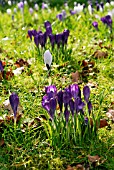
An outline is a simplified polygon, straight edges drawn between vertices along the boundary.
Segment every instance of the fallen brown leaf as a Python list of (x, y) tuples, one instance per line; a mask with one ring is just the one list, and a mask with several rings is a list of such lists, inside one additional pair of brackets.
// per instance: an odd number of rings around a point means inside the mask
[(4, 139), (5, 138), (1, 138), (0, 141), (0, 146), (3, 146), (5, 144)]
[(97, 50), (96, 50), (93, 55), (96, 59), (105, 58), (108, 56), (108, 53), (103, 51)]
[(72, 82), (78, 82), (80, 78), (80, 75), (78, 71), (74, 72), (76, 73), (72, 73), (71, 78), (72, 76)]
[(66, 170), (74, 170), (74, 168), (69, 165), (68, 165)]
[(93, 156), (89, 155), (87, 156), (89, 161), (92, 163), (98, 162), (100, 159), (101, 158), (97, 155)]

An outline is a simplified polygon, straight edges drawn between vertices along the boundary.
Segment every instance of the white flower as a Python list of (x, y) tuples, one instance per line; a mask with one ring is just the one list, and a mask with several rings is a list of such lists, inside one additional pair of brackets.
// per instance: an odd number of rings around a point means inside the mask
[(11, 15), (11, 9), (7, 9), (7, 11), (6, 11), (8, 15)]
[(47, 68), (50, 68), (52, 61), (52, 56), (49, 50), (46, 50), (44, 54), (44, 63), (46, 64)]
[(14, 11), (15, 14), (17, 12), (17, 8), (14, 8), (13, 12)]
[(114, 5), (114, 1), (111, 1), (110, 3), (113, 7)]
[(83, 5), (78, 4), (77, 6), (74, 6), (74, 12), (75, 10), (77, 14), (78, 14), (83, 11)]
[(9, 7), (10, 5), (11, 7), (11, 3), (12, 4), (10, 0), (8, 2)]
[(28, 4), (26, 0), (24, 1), (24, 5), (27, 5)]
[(92, 15), (92, 9), (91, 5), (88, 5), (88, 10), (90, 15)]
[(39, 8), (38, 4), (37, 3), (36, 5), (35, 3), (34, 8), (37, 12)]

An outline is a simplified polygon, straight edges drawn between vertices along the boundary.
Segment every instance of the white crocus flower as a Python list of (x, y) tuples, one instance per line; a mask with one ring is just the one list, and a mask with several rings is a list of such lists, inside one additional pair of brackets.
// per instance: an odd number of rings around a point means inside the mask
[(92, 15), (92, 9), (91, 5), (88, 5), (88, 10), (90, 15)]
[(17, 12), (17, 8), (14, 8), (13, 12), (16, 13)]
[(37, 12), (39, 8), (38, 4), (37, 3), (36, 5), (35, 3), (34, 8)]
[(114, 6), (114, 1), (112, 1), (111, 0), (110, 5)]
[(6, 11), (8, 15), (11, 15), (11, 9), (7, 9), (7, 11)]
[(46, 50), (44, 54), (44, 62), (48, 70), (49, 70), (52, 62), (52, 56), (49, 50)]
[(77, 6), (74, 6), (74, 12), (75, 10), (77, 14), (78, 14), (83, 11), (83, 5), (78, 4)]

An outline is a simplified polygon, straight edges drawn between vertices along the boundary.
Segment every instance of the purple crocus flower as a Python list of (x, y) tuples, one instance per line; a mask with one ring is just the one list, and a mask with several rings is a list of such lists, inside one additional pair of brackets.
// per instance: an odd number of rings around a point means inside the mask
[(84, 100), (88, 103), (89, 102), (90, 92), (90, 88), (88, 86), (84, 86), (83, 90)]
[(70, 14), (72, 15), (76, 14), (76, 11), (74, 10), (70, 10)]
[(16, 119), (17, 110), (19, 103), (19, 98), (17, 94), (13, 92), (10, 96), (9, 98), (10, 104), (14, 113), (14, 119)]
[(52, 35), (52, 27), (51, 26), (47, 26), (46, 29), (46, 34), (48, 37), (51, 33)]
[(57, 94), (57, 98), (60, 110), (60, 112), (62, 112), (63, 102), (63, 91), (61, 89)]
[(61, 22), (64, 18), (64, 17), (62, 13), (59, 14), (55, 17), (58, 18)]
[(59, 49), (60, 47), (61, 42), (62, 44), (63, 34), (64, 33), (58, 33), (60, 34), (56, 34), (56, 42)]
[(3, 71), (4, 70), (3, 65), (1, 59), (0, 61), (0, 71)]
[(73, 98), (75, 99), (79, 96), (81, 99), (81, 92), (79, 86), (77, 84), (73, 84), (69, 86), (69, 88)]
[(56, 109), (57, 103), (56, 98), (49, 98), (48, 94), (47, 96), (46, 94), (42, 99), (42, 107), (46, 110), (47, 110), (52, 120), (54, 118), (54, 114)]
[(105, 24), (110, 27), (112, 27), (112, 20), (110, 15), (106, 15), (106, 16), (101, 18), (101, 21)]
[(54, 47), (54, 45), (56, 41), (56, 36), (52, 34), (49, 35), (50, 42), (52, 46), (52, 50)]
[(88, 111), (90, 115), (92, 108), (92, 104), (90, 100), (87, 104), (88, 108)]
[(51, 86), (46, 86), (45, 89), (45, 93), (47, 94), (51, 92), (53, 92), (55, 95), (57, 93), (57, 89), (55, 85), (49, 85)]
[(66, 106), (64, 113), (65, 118), (66, 122), (67, 124), (68, 122), (70, 113), (67, 107)]
[(69, 35), (69, 30), (64, 30), (63, 33), (63, 37), (62, 42), (64, 47), (64, 44), (67, 44), (68, 39)]
[(36, 36), (37, 35), (37, 31), (35, 30), (28, 30), (28, 34), (31, 40), (32, 40), (32, 36)]
[(76, 112), (77, 113), (79, 112), (83, 113), (83, 108), (85, 105), (84, 101), (83, 103), (80, 97), (77, 97), (77, 99), (75, 99), (75, 106), (74, 104)]
[(63, 93), (63, 101), (65, 108), (67, 104), (68, 106), (70, 99), (71, 101), (72, 95), (70, 91), (69, 88), (65, 88), (64, 92)]
[(39, 42), (42, 48), (45, 47), (46, 41), (47, 40), (46, 33), (40, 33), (39, 36)]
[(39, 37), (38, 33), (35, 37), (34, 35), (34, 41), (36, 46), (38, 47), (39, 43)]
[(95, 22), (92, 22), (93, 27), (97, 30), (98, 30), (98, 22), (94, 21)]
[(44, 24), (45, 28), (49, 27), (50, 26), (51, 28), (51, 23), (49, 21), (45, 21)]
[(70, 112), (71, 110), (72, 116), (74, 116), (75, 106), (74, 105), (74, 101), (71, 99), (69, 102)]
[(18, 3), (18, 7), (19, 9), (23, 9), (24, 7), (24, 3), (22, 1)]

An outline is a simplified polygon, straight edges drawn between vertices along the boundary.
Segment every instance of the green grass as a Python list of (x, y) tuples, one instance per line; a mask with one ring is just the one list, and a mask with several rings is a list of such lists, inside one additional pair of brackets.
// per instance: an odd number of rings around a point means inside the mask
[[(53, 33), (61, 32), (66, 28), (70, 30), (70, 35), (67, 48), (65, 54), (60, 50), (56, 50), (52, 51), (49, 42), (46, 46), (46, 49), (50, 49), (54, 57), (53, 60), (51, 75), (51, 84), (55, 84), (59, 90), (62, 86), (63, 89), (72, 83), (71, 73), (78, 70), (81, 75), (82, 71), (81, 61), (87, 59), (95, 62), (95, 66), (100, 72), (96, 72), (92, 71), (92, 74), (81, 77), (81, 81), (80, 86), (81, 88), (88, 83), (94, 84), (98, 87), (91, 88), (91, 99), (93, 106), (93, 112), (96, 117), (98, 115), (102, 118), (106, 118), (106, 113), (111, 106), (114, 110), (114, 106), (110, 103), (114, 101), (114, 55), (113, 57), (114, 49), (114, 33), (111, 34), (109, 28), (106, 28), (99, 20), (99, 31), (96, 31), (92, 25), (92, 21), (97, 20), (94, 16), (90, 16), (88, 13), (79, 15), (69, 16), (62, 22), (57, 20), (55, 15), (59, 13), (56, 8), (51, 9), (51, 13), (39, 10), (38, 13), (38, 20), (34, 20), (34, 15), (31, 16), (28, 12), (28, 8), (26, 6), (24, 20), (24, 24), (22, 21), (22, 17), (19, 10), (15, 16), (14, 24), (9, 16), (5, 13), (0, 13), (0, 59), (6, 62), (6, 71), (10, 68), (14, 69), (17, 67), (13, 64), (20, 58), (27, 60), (33, 57), (36, 61), (32, 63), (29, 68), (25, 67), (25, 71), (18, 76), (14, 76), (8, 80), (3, 79), (0, 83), (0, 115), (9, 114), (7, 110), (4, 109), (3, 104), (4, 101), (9, 98), (10, 92), (16, 92), (20, 98), (20, 102), (23, 111), (23, 115), (15, 129), (13, 123), (5, 121), (4, 125), (0, 125), (0, 142), (3, 137), (5, 142), (3, 146), (0, 146), (0, 170), (31, 169), (41, 170), (48, 169), (50, 170), (55, 169), (66, 169), (68, 165), (75, 166), (80, 163), (85, 167), (90, 166), (90, 169), (99, 169), (114, 170), (114, 125), (109, 119), (108, 122), (112, 128), (108, 131), (106, 127), (99, 129), (98, 136), (93, 139), (89, 139), (81, 144), (78, 143), (74, 145), (72, 142), (67, 145), (63, 145), (59, 148), (53, 148), (48, 141), (43, 124), (35, 119), (37, 117), (41, 117), (42, 114), (48, 116), (46, 112), (41, 105), (41, 101), (44, 94), (44, 88), (49, 85), (49, 79), (47, 75), (47, 71), (44, 68), (43, 54), (45, 50), (43, 50), (39, 53), (34, 44), (27, 36), (28, 29), (45, 30), (43, 24), (45, 20), (49, 20), (52, 24)], [(87, 155), (99, 155), (101, 159), (98, 165), (95, 167), (89, 163)], [(95, 58), (93, 55), (96, 50), (100, 50), (107, 51), (109, 57), (103, 58)], [(102, 45), (103, 47), (111, 45), (110, 49), (103, 48), (101, 49), (99, 45), (99, 41), (103, 41)], [(34, 125), (29, 126), (23, 122), (25, 121), (30, 122), (30, 121), (34, 120)], [(99, 13), (100, 16), (104, 16), (107, 12)], [(9, 40), (4, 40), (2, 39), (9, 36)], [(61, 68), (55, 67), (56, 64), (61, 66)], [(9, 62), (14, 62), (10, 66)], [(113, 39), (110, 38), (112, 35)], [(114, 22), (113, 27), (114, 29)]]

